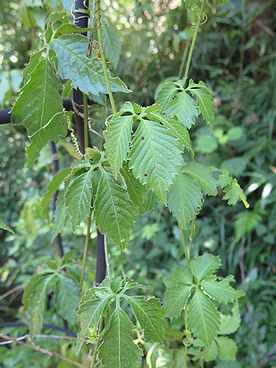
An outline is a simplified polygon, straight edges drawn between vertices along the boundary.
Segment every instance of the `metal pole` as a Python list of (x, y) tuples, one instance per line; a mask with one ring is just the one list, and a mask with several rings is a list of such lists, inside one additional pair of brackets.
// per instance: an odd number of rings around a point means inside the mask
[[(83, 109), (83, 95), (81, 91), (73, 89), (73, 105), (76, 128), (79, 140), (81, 153), (85, 153), (84, 136), (84, 132)], [(97, 235), (97, 248), (96, 271), (96, 275), (95, 280), (96, 284), (100, 284), (104, 280), (106, 272), (105, 252), (104, 241), (104, 237), (98, 230)], [(89, 0), (75, 0), (75, 4), (74, 21), (75, 25), (80, 28), (88, 28), (89, 10)], [(82, 33), (87, 36), (86, 32)]]

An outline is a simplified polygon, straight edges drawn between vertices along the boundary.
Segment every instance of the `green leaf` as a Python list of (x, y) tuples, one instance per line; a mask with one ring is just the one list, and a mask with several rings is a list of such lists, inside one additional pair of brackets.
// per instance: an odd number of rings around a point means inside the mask
[(78, 224), (79, 225), (81, 221), (85, 221), (89, 215), (91, 206), (92, 190), (92, 174), (93, 172), (91, 168), (90, 170), (72, 178), (66, 190), (65, 196), (65, 200), (68, 211), (68, 214), (74, 230)]
[(208, 168), (199, 163), (195, 162), (191, 162), (184, 166), (183, 172), (187, 174), (193, 178), (197, 183), (200, 187), (203, 193), (208, 195), (215, 196), (217, 195), (217, 182)]
[(206, 348), (203, 352), (203, 358), (204, 358), (206, 362), (213, 361), (217, 358), (218, 354), (218, 349), (215, 341), (214, 340), (211, 344), (210, 348)]
[(65, 276), (66, 275), (59, 274), (57, 280), (55, 292), (56, 292), (56, 306), (58, 311), (64, 319), (68, 321), (70, 324), (74, 324), (76, 320), (76, 311), (79, 304), (79, 285), (71, 279)]
[(64, 228), (67, 218), (67, 210), (65, 202), (65, 191), (61, 191), (63, 192), (59, 192), (57, 199), (55, 213), (54, 212), (54, 217), (53, 226), (51, 230), (51, 244), (57, 236)]
[(165, 329), (164, 318), (164, 312), (159, 299), (155, 298), (154, 297), (146, 300), (143, 296), (128, 296), (127, 299), (135, 314), (135, 316), (144, 331), (145, 339), (149, 341), (162, 343), (164, 338)]
[(104, 146), (106, 151), (106, 156), (110, 164), (111, 169), (115, 177), (116, 178), (119, 171), (123, 163), (126, 159), (128, 155), (130, 147), (132, 127), (133, 123), (133, 116), (120, 116), (116, 115), (110, 119), (107, 124), (107, 129), (104, 134), (106, 142)]
[(134, 176), (141, 181), (142, 184), (146, 184), (148, 188), (155, 192), (162, 202), (166, 204), (167, 198), (167, 191), (173, 182), (173, 180), (179, 171), (182, 161), (181, 152), (177, 146), (177, 141), (166, 128), (153, 121), (141, 120), (135, 135), (130, 154), (130, 167), (133, 171)]
[(165, 283), (167, 287), (165, 294), (165, 307), (166, 315), (172, 318), (178, 318), (183, 310), (191, 293), (192, 289), (193, 276), (188, 266), (183, 267), (185, 268), (180, 268), (175, 269), (171, 275), (166, 279), (165, 278)]
[(236, 359), (237, 347), (234, 341), (234, 340), (231, 339), (227, 337), (221, 336), (222, 337), (218, 337), (216, 341), (218, 346), (219, 356), (220, 359), (224, 361), (235, 361)]
[(117, 184), (109, 173), (103, 171), (98, 184), (95, 201), (95, 209), (94, 214), (96, 219), (96, 223), (102, 233), (106, 235), (123, 249), (126, 245), (129, 239), (138, 215), (136, 208), (130, 200), (127, 191), (122, 187)]
[(24, 82), (27, 82), (27, 80), (33, 72), (37, 66), (39, 62), (44, 49), (41, 49), (41, 50), (34, 52), (31, 56), (29, 61), (25, 66), (24, 70), (23, 71), (23, 78)]
[(103, 342), (99, 349), (99, 357), (101, 361), (105, 368), (135, 368), (141, 364), (141, 360), (140, 351), (138, 347), (133, 343), (132, 332), (134, 326), (129, 319), (127, 315), (120, 307), (116, 307), (110, 319), (109, 323), (108, 328), (103, 337)]
[(204, 255), (197, 257), (191, 261), (191, 269), (194, 276), (198, 281), (199, 282), (204, 279), (214, 274), (221, 266), (221, 261), (219, 256), (215, 256), (210, 254), (204, 254)]
[(260, 214), (256, 212), (252, 211), (243, 211), (236, 215), (235, 220), (234, 227), (235, 225), (235, 242), (237, 243), (244, 235), (249, 233), (253, 231), (260, 222), (261, 222), (262, 218)]
[(226, 303), (232, 302), (241, 297), (244, 296), (244, 292), (241, 290), (236, 290), (230, 286), (230, 282), (233, 282), (234, 280), (233, 276), (229, 276), (220, 281), (210, 280), (205, 280), (202, 284), (202, 286), (203, 290), (213, 298), (218, 301), (218, 302), (228, 304)]
[(167, 115), (172, 116), (170, 117), (176, 116), (179, 120), (185, 127), (190, 128), (195, 122), (195, 120), (198, 116), (198, 111), (194, 101), (185, 91), (184, 91), (177, 93), (175, 97), (167, 104), (165, 105), (164, 110)]
[(170, 211), (173, 215), (182, 225), (186, 229), (187, 229), (191, 221), (195, 218), (199, 211), (202, 205), (202, 194), (200, 188), (194, 179), (185, 174), (179, 174), (175, 179), (173, 184), (170, 188), (168, 195), (168, 207)]
[(2, 229), (7, 231), (13, 234), (15, 234), (15, 233), (12, 228), (7, 225), (3, 222), (1, 218), (0, 219), (0, 229)]
[(124, 163), (122, 169), (121, 168), (121, 173), (125, 181), (125, 182), (130, 199), (141, 212), (144, 212), (144, 196), (145, 190), (139, 180), (135, 178), (132, 172), (129, 168), (127, 163)]
[(41, 60), (31, 75), (30, 79), (22, 88), (21, 93), (12, 110), (12, 119), (15, 124), (24, 125), (27, 129), (29, 138), (31, 142), (27, 147), (27, 167), (30, 167), (33, 162), (37, 159), (42, 148), (50, 141), (57, 141), (59, 138), (64, 137), (67, 131), (67, 124), (65, 115), (63, 109), (62, 100), (59, 91), (61, 87), (60, 83), (56, 77), (53, 67), (48, 59)]
[(49, 204), (53, 196), (58, 190), (61, 184), (64, 180), (66, 177), (70, 175), (72, 171), (74, 172), (72, 168), (65, 168), (61, 170), (53, 177), (47, 188), (47, 190), (43, 197), (41, 202), (41, 206), (43, 209), (47, 207)]
[(189, 90), (197, 99), (199, 107), (199, 109), (203, 117), (207, 124), (208, 123), (213, 124), (215, 119), (215, 106), (214, 102), (213, 97), (210, 91), (202, 81), (197, 84), (195, 83), (191, 80), (189, 84)]
[[(64, 35), (59, 38), (52, 41), (52, 45), (57, 55), (59, 61), (58, 64), (58, 69), (62, 78), (71, 79), (74, 88), (78, 88), (84, 93), (90, 95), (99, 95), (99, 93), (108, 94), (108, 92), (105, 80), (102, 64), (98, 58), (89, 59), (86, 55), (87, 47), (87, 39), (84, 35)], [(127, 93), (129, 91), (124, 83), (117, 77), (109, 77), (112, 91), (115, 92), (122, 92)]]
[(77, 348), (78, 354), (86, 337), (90, 337), (91, 331), (96, 330), (103, 313), (109, 303), (111, 296), (103, 287), (102, 289), (98, 288), (98, 290), (92, 289), (89, 290), (82, 296), (79, 307), (77, 311), (77, 314), (80, 325), (80, 331), (78, 335)]
[(40, 333), (43, 325), (44, 315), (47, 293), (51, 282), (55, 276), (51, 273), (45, 273), (43, 274), (38, 274), (32, 277), (28, 283), (24, 291), (23, 298), (24, 309), (27, 310), (30, 331), (32, 336)]
[(222, 170), (222, 172), (219, 178), (217, 185), (221, 187), (223, 190), (224, 194), (223, 199), (228, 200), (227, 204), (231, 205), (235, 205), (241, 199), (243, 203), (246, 208), (250, 207), (249, 206), (246, 197), (243, 192), (236, 178), (232, 178), (226, 170)]
[(177, 87), (174, 82), (169, 82), (167, 83), (162, 83), (159, 91), (158, 92), (156, 99), (156, 102), (164, 106), (166, 106), (168, 102), (170, 102), (178, 88)]
[(171, 133), (177, 139), (179, 143), (179, 147), (181, 150), (186, 149), (190, 152), (192, 156), (194, 155), (191, 142), (189, 132), (184, 126), (177, 118), (173, 117), (174, 118), (169, 118), (165, 115), (162, 114), (158, 112), (154, 112), (149, 114), (149, 118), (156, 121), (160, 121)]
[(240, 325), (241, 321), (240, 315), (238, 302), (236, 302), (233, 306), (231, 315), (227, 315), (221, 314), (221, 324), (219, 334), (222, 335), (227, 334), (231, 334), (237, 331)]
[(211, 299), (204, 294), (200, 289), (197, 289), (192, 299), (188, 306), (188, 325), (191, 330), (195, 333), (195, 335), (201, 339), (207, 347), (210, 347), (212, 342), (217, 334), (219, 330), (220, 322), (220, 315)]
[(115, 69), (116, 69), (118, 64), (121, 52), (121, 46), (120, 35), (117, 30), (115, 26), (109, 22), (106, 18), (102, 18), (102, 29), (103, 43), (104, 53), (106, 57), (112, 64)]

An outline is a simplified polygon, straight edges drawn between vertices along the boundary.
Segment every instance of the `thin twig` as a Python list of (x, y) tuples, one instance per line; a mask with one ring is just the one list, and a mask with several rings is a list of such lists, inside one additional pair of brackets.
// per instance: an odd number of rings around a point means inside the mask
[[(50, 335), (41, 334), (33, 336), (33, 338), (51, 339), (68, 340), (76, 340), (76, 337), (70, 336), (51, 335)], [(32, 337), (28, 334), (26, 334), (22, 336), (15, 339), (16, 341), (20, 341), (31, 338)], [(0, 346), (7, 345), (15, 342), (13, 338), (12, 340), (8, 340), (3, 342), (0, 342)]]
[(57, 358), (73, 365), (81, 368), (85, 368), (85, 366), (80, 363), (77, 362), (65, 357), (58, 353), (47, 350), (37, 345), (33, 344), (26, 343), (19, 340), (15, 338), (13, 338), (7, 335), (0, 333), (0, 338), (26, 347), (35, 351), (37, 351), (41, 353), (46, 354), (52, 357), (56, 357)]

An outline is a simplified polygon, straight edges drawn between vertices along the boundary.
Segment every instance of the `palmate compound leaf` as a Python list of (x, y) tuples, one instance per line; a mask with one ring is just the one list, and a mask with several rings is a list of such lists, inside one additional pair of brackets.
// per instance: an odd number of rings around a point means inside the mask
[(197, 107), (192, 97), (185, 91), (181, 91), (176, 94), (173, 99), (172, 99), (164, 106), (164, 110), (166, 114), (172, 117), (176, 116), (179, 120), (185, 127), (190, 128), (195, 122), (195, 120), (199, 115)]
[(89, 290), (82, 296), (79, 307), (77, 311), (77, 315), (80, 325), (80, 331), (78, 335), (77, 344), (77, 349), (78, 353), (79, 353), (86, 337), (91, 337), (91, 331), (96, 331), (101, 318), (104, 311), (111, 299), (112, 295), (103, 289), (99, 289), (96, 294), (94, 289)]
[(182, 159), (181, 152), (178, 147), (176, 138), (164, 127), (153, 121), (141, 119), (140, 123), (135, 135), (130, 153), (130, 168), (132, 169), (134, 176), (138, 179), (156, 194), (163, 203), (167, 203), (167, 191), (173, 182), (173, 180), (179, 171), (182, 163)]
[(96, 221), (96, 223), (102, 233), (107, 235), (110, 240), (112, 240), (123, 249), (126, 245), (129, 239), (138, 215), (138, 213), (133, 203), (132, 203), (126, 190), (115, 182), (112, 175), (102, 170), (97, 187), (94, 208), (94, 214)]
[(192, 260), (191, 265), (191, 270), (194, 276), (198, 282), (214, 274), (221, 266), (221, 261), (219, 256), (216, 256), (209, 254), (206, 253)]
[(214, 123), (215, 115), (215, 106), (213, 97), (210, 91), (202, 81), (198, 83), (194, 83), (191, 79), (189, 85), (188, 89), (197, 99), (199, 109), (206, 123)]
[(190, 223), (195, 217), (198, 213), (202, 205), (203, 196), (199, 186), (194, 180), (194, 179), (185, 174), (179, 174), (175, 179), (172, 185), (169, 190), (168, 197), (168, 207), (170, 211), (173, 215), (182, 225), (186, 230)]
[(134, 344), (132, 335), (134, 326), (127, 315), (118, 305), (112, 314), (112, 315), (103, 337), (103, 341), (99, 349), (99, 357), (102, 363), (105, 368), (135, 368), (139, 366), (141, 361), (141, 352), (137, 345)]
[(42, 274), (38, 274), (32, 277), (28, 283), (24, 291), (23, 297), (23, 301), (24, 309), (27, 310), (27, 317), (31, 335), (33, 336), (40, 333), (43, 325), (43, 320), (47, 294), (50, 285), (56, 276), (52, 273), (44, 273)]
[(227, 304), (228, 303), (233, 302), (244, 295), (244, 292), (241, 290), (236, 290), (230, 286), (230, 283), (235, 281), (234, 280), (233, 276), (228, 276), (220, 281), (210, 280), (204, 280), (202, 283), (202, 287), (205, 292), (218, 302)]
[(110, 119), (107, 123), (107, 130), (103, 133), (106, 141), (105, 145), (105, 150), (107, 158), (110, 164), (111, 169), (116, 179), (117, 175), (128, 155), (130, 147), (131, 137), (133, 121), (133, 116), (121, 116), (117, 114)]
[(198, 337), (202, 340), (207, 347), (210, 347), (212, 342), (216, 336), (219, 330), (220, 324), (220, 314), (216, 308), (212, 300), (207, 296), (199, 289), (197, 289), (188, 305), (188, 326), (194, 333)]
[(171, 275), (165, 280), (165, 283), (167, 288), (165, 294), (165, 307), (166, 315), (172, 318), (178, 318), (183, 310), (187, 302), (192, 290), (193, 276), (188, 266), (186, 266), (183, 268), (179, 267), (175, 269)]
[[(94, 95), (99, 95), (99, 93), (108, 94), (108, 92), (101, 62), (98, 58), (89, 59), (86, 55), (87, 49), (87, 38), (84, 36), (75, 34), (73, 35), (64, 35), (52, 41), (52, 46), (56, 53), (58, 58), (58, 69), (62, 78), (71, 79), (74, 88), (79, 88), (82, 92), (91, 96)], [(122, 92), (127, 93), (129, 91), (124, 83), (117, 77), (110, 77), (110, 84), (113, 92)]]
[(92, 190), (92, 176), (93, 170), (91, 169), (87, 171), (76, 176), (72, 178), (66, 190), (65, 195), (65, 201), (68, 212), (69, 217), (71, 221), (74, 230), (78, 224), (79, 225), (81, 221), (85, 221), (89, 215), (91, 206)]
[(213, 176), (210, 170), (205, 166), (199, 163), (195, 162), (191, 162), (184, 166), (183, 171), (185, 173), (192, 177), (197, 183), (200, 187), (203, 193), (208, 195), (215, 196), (217, 195), (217, 182), (215, 178)]
[(144, 331), (145, 340), (159, 343), (163, 342), (165, 330), (164, 317), (164, 311), (159, 299), (153, 297), (147, 300), (142, 296), (128, 296), (127, 299), (130, 305), (134, 312), (136, 318), (140, 325)]
[(41, 150), (48, 142), (57, 140), (65, 136), (67, 129), (67, 124), (65, 115), (63, 111), (62, 99), (59, 94), (60, 87), (60, 83), (56, 77), (52, 64), (47, 58), (41, 60), (35, 69), (33, 70), (29, 80), (22, 88), (21, 93), (12, 110), (12, 117), (13, 123), (23, 125), (26, 127), (31, 144), (27, 146), (27, 167), (30, 167), (37, 158)]

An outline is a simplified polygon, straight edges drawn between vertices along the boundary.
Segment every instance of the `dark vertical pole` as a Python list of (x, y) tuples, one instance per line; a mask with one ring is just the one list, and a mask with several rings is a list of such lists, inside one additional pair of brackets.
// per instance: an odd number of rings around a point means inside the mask
[[(53, 175), (56, 175), (59, 171), (59, 164), (57, 152), (56, 144), (53, 142), (50, 143), (51, 147), (53, 163)], [(64, 251), (60, 234), (59, 233), (56, 237), (55, 242), (56, 240), (57, 249), (60, 257), (62, 258), (64, 255)], [(58, 195), (58, 190), (54, 195), (52, 200), (53, 212), (54, 213), (55, 213), (56, 207), (56, 203)]]
[[(84, 137), (84, 132), (83, 109), (83, 95), (81, 91), (73, 89), (73, 103), (75, 123), (80, 145), (80, 149), (83, 154), (85, 152)], [(105, 252), (104, 241), (104, 237), (98, 230), (97, 235), (97, 250), (96, 271), (96, 275), (95, 279), (96, 285), (100, 283), (104, 280), (106, 272)], [(89, 10), (89, 0), (75, 0), (75, 4), (74, 21), (75, 25), (80, 28), (84, 28), (88, 27), (88, 21), (89, 15), (84, 12)], [(87, 35), (85, 32), (82, 34)]]

